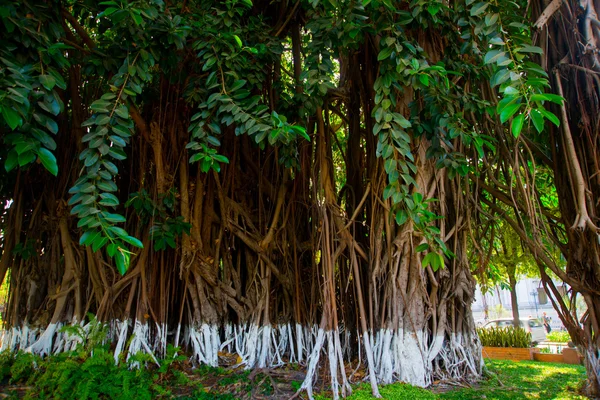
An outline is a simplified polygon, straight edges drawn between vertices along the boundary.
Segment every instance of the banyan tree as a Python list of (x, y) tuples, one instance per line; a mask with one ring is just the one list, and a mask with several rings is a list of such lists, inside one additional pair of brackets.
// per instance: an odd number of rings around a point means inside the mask
[[(534, 64), (525, 64), (518, 69), (501, 67), (502, 58), (514, 56), (514, 49), (519, 40), (498, 40), (488, 53), (490, 58), (496, 57), (496, 71), (491, 84), (500, 84), (499, 80), (507, 81), (506, 73), (517, 73), (520, 77), (508, 86), (518, 89), (505, 92), (496, 109), (505, 121), (512, 117), (511, 128), (514, 138), (508, 135), (493, 121), (483, 121), (486, 130), (496, 139), (497, 151), (474, 168), (471, 181), (470, 202), (480, 205), (474, 217), (477, 227), (474, 237), (493, 236), (494, 220), (501, 218), (520, 238), (523, 246), (533, 254), (538, 265), (543, 286), (563, 325), (567, 328), (573, 342), (584, 356), (588, 379), (585, 389), (594, 398), (600, 395), (600, 289), (598, 208), (600, 195), (598, 154), (599, 88), (600, 60), (598, 53), (600, 34), (597, 10), (600, 5), (595, 1), (557, 1), (531, 2), (528, 17), (533, 24), (532, 38), (537, 47), (531, 48)], [(527, 91), (540, 84), (547, 85), (549, 93), (528, 95)], [(485, 269), (486, 255), (480, 252), (479, 272)], [(568, 293), (562, 293), (555, 281), (566, 283), (569, 288)], [(582, 311), (577, 306), (578, 297), (586, 305)], [(526, 135), (519, 135), (521, 128), (525, 129), (529, 121)], [(544, 128), (544, 118), (552, 122)], [(557, 250), (562, 254), (562, 259), (556, 256)]]
[[(70, 325), (88, 326), (91, 317), (107, 325), (116, 363), (140, 351), (160, 359), (169, 343), (182, 348), (195, 364), (219, 365), (221, 352), (235, 353), (244, 368), (272, 368), (294, 362), (306, 367), (303, 389), (310, 395), (318, 370), (326, 370), (334, 398), (350, 393), (351, 371), (363, 368), (376, 396), (377, 384), (403, 381), (426, 387), (436, 379), (477, 378), (482, 370), (481, 354), (470, 308), (475, 291), (466, 246), (473, 232), (472, 208), (480, 186), (474, 187), (472, 176), (490, 157), (497, 145), (526, 130), (531, 120), (543, 132), (544, 120), (557, 118), (542, 105), (560, 99), (545, 94), (547, 77), (534, 58), (539, 48), (532, 45), (526, 20), (533, 11), (515, 3), (460, 1), (205, 1), (119, 0), (100, 2), (85, 0), (1, 1), (0, 89), (3, 224), (0, 278), (10, 282), (10, 295), (3, 317), (2, 349), (23, 350), (44, 355), (70, 350), (79, 340), (60, 328)], [(525, 74), (537, 81), (523, 84)], [(510, 110), (495, 105), (500, 98)]]

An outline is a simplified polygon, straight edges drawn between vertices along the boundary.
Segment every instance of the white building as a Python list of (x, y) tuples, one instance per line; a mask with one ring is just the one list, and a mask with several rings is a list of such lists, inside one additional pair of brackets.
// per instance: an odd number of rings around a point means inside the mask
[[(553, 330), (559, 330), (564, 329), (560, 320), (545, 292), (539, 279), (525, 278), (519, 281), (516, 286), (517, 299), (520, 318), (537, 318), (541, 317), (544, 311), (551, 319), (551, 326)], [(511, 291), (496, 287), (492, 288), (484, 296), (481, 291), (479, 285), (477, 285), (474, 302), (472, 308), (475, 321), (479, 324), (485, 322), (485, 309), (487, 305), (488, 319), (507, 318), (512, 317)], [(560, 283), (556, 282), (557, 287), (562, 293), (566, 293), (566, 287), (563, 287)]]

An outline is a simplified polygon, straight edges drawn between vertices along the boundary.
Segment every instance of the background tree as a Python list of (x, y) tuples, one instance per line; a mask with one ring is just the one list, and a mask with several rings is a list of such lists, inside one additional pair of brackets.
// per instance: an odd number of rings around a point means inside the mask
[[(501, 129), (489, 129), (496, 134), (498, 147), (493, 161), (482, 164), (476, 174), (477, 202), (481, 201), (513, 228), (537, 261), (543, 284), (561, 320), (586, 358), (590, 394), (595, 397), (600, 393), (598, 351), (597, 263), (597, 192), (596, 188), (597, 128), (593, 121), (597, 120), (598, 87), (595, 69), (598, 62), (595, 51), (598, 30), (593, 27), (597, 16), (594, 2), (553, 1), (532, 3), (531, 17), (537, 30), (533, 36), (539, 48), (523, 47), (517, 34), (499, 38), (486, 56), (495, 69), (492, 85), (498, 85), (503, 97), (496, 107), (501, 120), (509, 123), (515, 141)], [(506, 67), (503, 57), (517, 61), (524, 49), (538, 55), (541, 68), (511, 61)], [(538, 76), (549, 77), (553, 94), (532, 94), (532, 90), (539, 84)], [(571, 287), (569, 302), (565, 302), (551, 278), (551, 273)], [(574, 312), (578, 293), (586, 299), (587, 310), (582, 316)], [(567, 262), (564, 270), (552, 255), (555, 248), (559, 248)], [(556, 188), (558, 208), (551, 206), (553, 192), (547, 193), (548, 181)], [(507, 213), (499, 203), (514, 209), (514, 214)], [(550, 121), (548, 129), (544, 131), (544, 120)], [(518, 30), (523, 29), (517, 24), (511, 25)], [(524, 128), (527, 135), (519, 135)], [(540, 185), (540, 176), (545, 177)]]
[(510, 227), (497, 220), (492, 220), (488, 222), (491, 226), (490, 230), (483, 228), (479, 234), (482, 239), (472, 251), (473, 259), (477, 260), (481, 253), (487, 265), (480, 265), (479, 269), (474, 272), (483, 294), (496, 287), (510, 290), (512, 314), (515, 326), (519, 326), (520, 322), (519, 305), (516, 288), (517, 283), (524, 277), (539, 277), (539, 271), (534, 258), (528, 250), (523, 246), (519, 237)]

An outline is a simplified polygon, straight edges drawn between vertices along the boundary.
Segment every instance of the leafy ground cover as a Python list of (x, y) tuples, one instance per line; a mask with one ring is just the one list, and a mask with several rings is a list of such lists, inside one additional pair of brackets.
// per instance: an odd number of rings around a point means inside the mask
[[(300, 386), (304, 374), (299, 368), (293, 369), (244, 371), (237, 369), (203, 367), (194, 369), (187, 363), (187, 357), (177, 356), (172, 349), (170, 357), (160, 363), (160, 367), (148, 363), (148, 368), (130, 370), (125, 363), (115, 365), (111, 353), (99, 347), (94, 349), (94, 356), (81, 352), (66, 353), (43, 360), (34, 355), (21, 353), (16, 356), (6, 353), (0, 354), (0, 398), (21, 399), (144, 399), (223, 400), (246, 399), (289, 399)], [(586, 399), (578, 394), (578, 388), (585, 376), (585, 369), (580, 366), (560, 364), (531, 362), (487, 361), (488, 377), (474, 385), (453, 386), (441, 383), (428, 390), (405, 384), (394, 384), (380, 388), (384, 399), (406, 400), (529, 399)], [(356, 385), (350, 400), (372, 399), (369, 384)], [(314, 397), (318, 400), (330, 399), (330, 395), (325, 390)], [(145, 363), (149, 362), (141, 357), (138, 362)]]

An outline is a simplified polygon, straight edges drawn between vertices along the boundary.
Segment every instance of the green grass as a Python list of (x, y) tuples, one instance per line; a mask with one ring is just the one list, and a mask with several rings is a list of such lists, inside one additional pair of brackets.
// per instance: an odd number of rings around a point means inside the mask
[[(483, 399), (489, 400), (550, 399), (587, 399), (577, 394), (577, 389), (586, 376), (583, 366), (550, 363), (502, 361), (498, 360), (486, 361), (490, 377), (469, 388), (457, 388), (446, 391), (442, 391), (440, 387), (427, 390), (404, 384), (394, 384), (379, 388), (383, 399), (396, 400), (410, 400), (414, 399), (425, 400), (460, 400)], [(372, 399), (370, 387), (368, 384), (363, 384), (354, 389), (353, 395), (348, 399), (355, 400)], [(319, 400), (330, 398), (328, 396), (314, 396)], [(503, 385), (499, 384), (498, 379)]]
[[(435, 400), (436, 396), (431, 391), (406, 384), (397, 383), (399, 384), (388, 385), (380, 387), (380, 393), (384, 399), (404, 399)], [(362, 384), (353, 390), (353, 394), (347, 399), (354, 400), (372, 399), (370, 384)]]
[(577, 395), (577, 390), (580, 384), (586, 377), (585, 369), (581, 366), (550, 363), (543, 363), (528, 361), (515, 362), (509, 361), (494, 360), (486, 362), (489, 371), (497, 376), (504, 386), (500, 386), (497, 379), (492, 377), (481, 382), (477, 388), (455, 390), (440, 394), (438, 398), (450, 400), (478, 399), (585, 399), (585, 397)]

